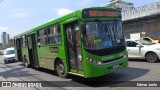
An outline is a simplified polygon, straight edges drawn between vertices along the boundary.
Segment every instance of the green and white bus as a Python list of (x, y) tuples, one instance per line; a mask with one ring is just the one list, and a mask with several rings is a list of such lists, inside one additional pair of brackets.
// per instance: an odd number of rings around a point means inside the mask
[(80, 10), (74, 12), (57, 19), (44, 24), (27, 31), (14, 37), (16, 57), (16, 59), (23, 62), (26, 67), (32, 66), (35, 67), (40, 67), (56, 71), (59, 76), (63, 78), (70, 74), (81, 76), (85, 78), (96, 77), (108, 74), (124, 68), (128, 66), (128, 59), (125, 45), (125, 41), (122, 29), (121, 15), (120, 11), (112, 8), (102, 7), (93, 7), (91, 8), (87, 8)]

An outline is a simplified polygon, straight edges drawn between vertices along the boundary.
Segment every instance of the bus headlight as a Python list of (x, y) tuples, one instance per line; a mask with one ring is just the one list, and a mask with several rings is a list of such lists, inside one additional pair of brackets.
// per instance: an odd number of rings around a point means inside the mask
[(94, 60), (90, 58), (86, 58), (88, 61), (94, 64), (98, 65), (102, 65), (102, 62), (100, 61)]
[(102, 62), (98, 61), (97, 63), (98, 65), (102, 65)]
[(124, 55), (124, 58), (127, 58), (127, 55)]

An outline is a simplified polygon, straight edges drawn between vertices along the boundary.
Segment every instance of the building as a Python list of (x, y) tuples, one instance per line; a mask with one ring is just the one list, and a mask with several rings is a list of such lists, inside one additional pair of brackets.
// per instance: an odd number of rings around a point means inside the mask
[(122, 10), (122, 14), (123, 28), (124, 34), (126, 38), (130, 38), (130, 34), (135, 33), (140, 33), (144, 35), (142, 36), (148, 36), (156, 38), (160, 40), (160, 2), (157, 2), (142, 6), (135, 8), (133, 3), (127, 2), (125, 2), (121, 0), (110, 0), (110, 3), (106, 5), (103, 6), (107, 6), (120, 9)]
[(102, 6), (108, 6), (106, 7), (110, 6), (109, 7), (121, 9), (122, 11), (123, 12), (134, 9), (134, 4), (129, 2), (127, 2), (120, 0), (110, 0), (110, 3)]
[(130, 34), (133, 33), (141, 33), (145, 35), (143, 36), (149, 36), (154, 37), (160, 40), (160, 2), (156, 2), (154, 3), (150, 3), (152, 4), (142, 6), (129, 11), (123, 12), (122, 13), (123, 28), (125, 36), (127, 37), (125, 38), (130, 38)]
[(1, 37), (1, 41), (4, 45), (8, 43), (9, 42), (9, 38), (11, 37), (8, 36), (10, 35), (5, 32), (2, 32)]
[(3, 48), (3, 44), (1, 42), (0, 44), (0, 50), (4, 49)]

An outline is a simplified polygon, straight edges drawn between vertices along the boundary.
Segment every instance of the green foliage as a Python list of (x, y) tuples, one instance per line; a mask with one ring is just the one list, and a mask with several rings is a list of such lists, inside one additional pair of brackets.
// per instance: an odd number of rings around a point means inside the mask
[(8, 43), (5, 45), (4, 44), (4, 48), (14, 47), (14, 40), (12, 39), (10, 39)]

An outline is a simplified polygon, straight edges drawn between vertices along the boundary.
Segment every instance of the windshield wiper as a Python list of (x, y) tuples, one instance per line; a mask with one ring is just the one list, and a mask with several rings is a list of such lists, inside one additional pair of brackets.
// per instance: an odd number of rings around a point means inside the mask
[(104, 26), (102, 22), (101, 22), (97, 19), (94, 20), (97, 22), (97, 25), (98, 23), (102, 30)]
[[(97, 21), (97, 23), (99, 24), (102, 30), (104, 30), (106, 33), (108, 37), (107, 40), (111, 39), (110, 35), (108, 35), (109, 32), (108, 33), (109, 29), (106, 27), (107, 26), (97, 19), (95, 21)], [(105, 30), (104, 29), (105, 29)]]
[[(114, 38), (117, 42), (116, 34), (115, 36), (117, 29), (116, 31), (117, 27), (117, 22), (115, 21), (113, 21), (113, 29), (112, 29), (114, 36)], [(118, 36), (117, 35), (117, 37), (118, 37)]]
[(107, 23), (106, 21), (105, 26), (106, 30), (104, 31), (106, 31), (108, 35), (106, 36), (108, 36), (111, 41), (112, 39), (111, 33), (112, 33), (109, 27), (108, 21)]

